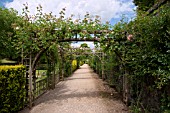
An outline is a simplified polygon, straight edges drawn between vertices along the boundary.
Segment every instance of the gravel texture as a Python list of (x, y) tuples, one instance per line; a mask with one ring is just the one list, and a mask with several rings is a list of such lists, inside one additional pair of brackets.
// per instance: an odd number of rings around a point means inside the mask
[(34, 106), (31, 110), (27, 108), (19, 112), (20, 113), (128, 113), (128, 109), (123, 103), (121, 100), (120, 96), (115, 90), (108, 87), (108, 86), (104, 85), (104, 82), (100, 79), (98, 77), (93, 71), (87, 64), (82, 65), (77, 71), (76, 70), (72, 76), (62, 81), (57, 84), (55, 89), (47, 92), (35, 101)]

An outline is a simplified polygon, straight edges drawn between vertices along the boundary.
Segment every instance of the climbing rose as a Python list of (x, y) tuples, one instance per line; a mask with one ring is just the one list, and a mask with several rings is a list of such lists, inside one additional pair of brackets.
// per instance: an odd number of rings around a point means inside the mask
[(127, 36), (127, 40), (132, 41), (133, 39), (133, 35), (131, 34)]

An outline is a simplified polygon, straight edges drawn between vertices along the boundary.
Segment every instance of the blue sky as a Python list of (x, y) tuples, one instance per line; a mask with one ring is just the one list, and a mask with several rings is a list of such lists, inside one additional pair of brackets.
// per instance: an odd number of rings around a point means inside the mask
[(133, 4), (132, 0), (0, 0), (0, 5), (5, 7), (8, 8), (12, 8), (16, 9), (19, 13), (22, 13), (23, 4), (28, 3), (31, 14), (35, 14), (36, 8), (40, 3), (43, 8), (44, 12), (48, 13), (51, 12), (56, 15), (59, 15), (59, 10), (60, 12), (62, 8), (66, 7), (66, 16), (68, 17), (72, 14), (74, 14), (76, 19), (79, 16), (81, 18), (88, 12), (92, 15), (97, 15), (101, 17), (101, 21), (104, 22), (109, 21), (113, 24), (117, 23), (120, 19), (123, 14), (127, 15), (128, 18), (130, 18), (134, 17), (135, 12), (133, 11), (135, 8), (134, 4)]
[(0, 7), (4, 7), (4, 4), (7, 2), (12, 2), (14, 0), (0, 0)]
[[(72, 14), (76, 15), (75, 16), (75, 18), (83, 18), (87, 11), (88, 12), (92, 15), (94, 16), (97, 15), (101, 17), (101, 20), (104, 24), (107, 20), (108, 21), (113, 25), (117, 23), (117, 22), (121, 20), (122, 15), (125, 15), (130, 21), (130, 19), (135, 17), (135, 13), (134, 11), (135, 7), (132, 1), (134, 0), (0, 0), (0, 7), (10, 8), (14, 8), (16, 10), (21, 14), (22, 12), (23, 4), (27, 3), (29, 7), (30, 11), (31, 14), (35, 14), (36, 8), (40, 3), (43, 8), (43, 10), (46, 14), (47, 13), (51, 12), (57, 16), (59, 16), (59, 10), (60, 12), (62, 8), (66, 7), (66, 17), (68, 17)], [(91, 47), (92, 45), (93, 44), (88, 42), (88, 43)], [(80, 44), (75, 44), (75, 46), (78, 46)]]

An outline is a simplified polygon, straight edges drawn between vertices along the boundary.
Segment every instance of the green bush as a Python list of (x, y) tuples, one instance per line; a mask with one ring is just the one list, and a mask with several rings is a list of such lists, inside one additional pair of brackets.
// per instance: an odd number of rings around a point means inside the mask
[[(170, 13), (169, 15), (170, 8), (162, 10), (157, 16), (148, 16), (144, 18), (138, 17), (134, 22), (129, 25), (131, 30), (131, 32), (134, 36), (134, 41), (130, 43), (132, 45), (125, 48), (128, 49), (125, 56), (126, 58), (126, 66), (133, 72), (131, 77), (134, 81), (138, 81), (138, 83), (134, 85), (142, 88), (135, 89), (132, 87), (134, 95), (137, 92), (141, 92), (143, 93), (141, 97), (139, 95), (142, 105), (152, 112), (155, 112), (159, 110), (161, 112), (167, 109), (170, 109), (169, 102), (170, 104), (169, 99), (170, 95), (167, 90), (166, 87), (169, 86), (170, 82), (170, 61), (170, 53), (169, 55), (170, 49)], [(152, 102), (151, 99), (148, 95), (152, 95)], [(166, 97), (161, 96), (166, 94)], [(155, 111), (152, 110), (155, 109)], [(162, 108), (164, 109), (159, 109)]]
[(74, 72), (77, 68), (77, 60), (73, 60), (72, 63), (72, 71)]
[(25, 67), (21, 65), (16, 65), (18, 66), (0, 66), (0, 113), (3, 113), (16, 112), (21, 109), (24, 105), (25, 104), (26, 96), (25, 86), (26, 80), (24, 74), (25, 76)]
[[(134, 112), (141, 110), (142, 113), (147, 111), (152, 113), (159, 112), (169, 112), (170, 108), (170, 93), (169, 89), (170, 83), (170, 27), (170, 7), (161, 10), (160, 13), (155, 16), (150, 15), (148, 16), (138, 16), (132, 21), (128, 23), (123, 21), (115, 25), (113, 30), (115, 31), (111, 34), (112, 42), (105, 42), (102, 47), (105, 51), (104, 72), (107, 81), (115, 86), (120, 93), (125, 92), (122, 88), (126, 85), (127, 89), (129, 90), (128, 93), (129, 102), (126, 104), (133, 106)], [(102, 64), (95, 57), (91, 60), (93, 61), (91, 65), (93, 68), (101, 70), (99, 67)], [(131, 35), (133, 39), (127, 39)], [(125, 76), (126, 77), (127, 86), (125, 83)], [(121, 32), (125, 30), (127, 32)]]

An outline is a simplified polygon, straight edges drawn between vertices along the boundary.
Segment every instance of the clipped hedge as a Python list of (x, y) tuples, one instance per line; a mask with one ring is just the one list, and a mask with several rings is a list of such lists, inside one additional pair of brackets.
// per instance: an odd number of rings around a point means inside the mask
[(72, 71), (74, 72), (77, 68), (77, 60), (73, 60), (72, 63)]
[(14, 66), (0, 66), (0, 113), (9, 113), (14, 112), (14, 113), (21, 109), (24, 106), (26, 98), (26, 93), (25, 88), (26, 80), (24, 74), (25, 76), (25, 67), (21, 65), (18, 65)]

